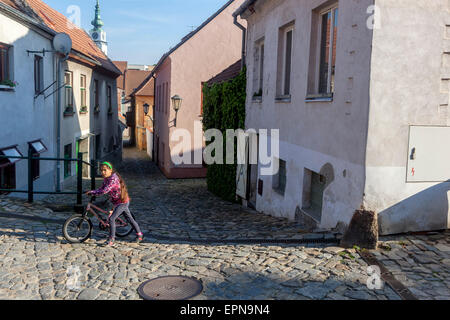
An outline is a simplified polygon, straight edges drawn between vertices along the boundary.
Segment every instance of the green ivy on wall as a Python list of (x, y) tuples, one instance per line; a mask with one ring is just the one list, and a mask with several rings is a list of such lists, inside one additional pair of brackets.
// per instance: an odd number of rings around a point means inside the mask
[[(226, 129), (244, 129), (245, 123), (246, 82), (246, 72), (245, 67), (238, 76), (226, 82), (211, 85), (211, 87), (205, 84), (203, 88), (203, 128), (205, 131), (209, 129), (217, 129), (222, 132), (224, 140), (224, 157), (226, 153)], [(218, 164), (208, 165), (207, 182), (208, 190), (225, 200), (235, 202), (236, 200), (236, 175), (237, 165)], [(236, 161), (236, 145), (234, 155)]]

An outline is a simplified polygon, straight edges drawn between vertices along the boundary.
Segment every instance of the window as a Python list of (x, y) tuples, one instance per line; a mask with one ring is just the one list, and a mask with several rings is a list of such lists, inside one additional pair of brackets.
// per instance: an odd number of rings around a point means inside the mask
[(166, 114), (168, 114), (170, 107), (170, 97), (169, 92), (168, 83), (166, 83), (166, 96), (165, 94), (166, 100)]
[(308, 169), (305, 169), (304, 172), (303, 197), (303, 201), (302, 210), (317, 221), (321, 221), (323, 200), (323, 196), (326, 186), (326, 180), (325, 176), (319, 174)]
[(315, 100), (316, 99), (332, 99), (335, 89), (335, 77), (336, 57), (338, 26), (338, 5), (336, 1), (333, 5), (323, 6), (313, 10), (311, 41), (310, 61), (308, 83), (308, 94), (307, 99)]
[(95, 102), (94, 108), (95, 112), (99, 112), (100, 111), (99, 108), (100, 108), (99, 103), (99, 82), (98, 80), (94, 80), (94, 104)]
[(263, 42), (260, 46), (260, 52), (259, 71), (259, 88), (258, 92), (260, 92), (262, 96), (262, 94), (264, 87), (263, 88), (264, 76), (264, 51), (265, 47)]
[(260, 99), (262, 97), (263, 89), (264, 64), (264, 39), (255, 42), (254, 60), (253, 75), (253, 99), (256, 100)]
[(334, 93), (335, 68), (336, 56), (337, 33), (338, 27), (338, 18), (337, 20), (338, 9), (334, 8), (327, 12), (322, 14), (321, 19), (321, 30), (320, 53), (319, 89), (319, 94), (330, 93)]
[(157, 88), (157, 111), (160, 111), (161, 107), (160, 104), (161, 92), (161, 88), (160, 84)]
[(10, 62), (10, 57), (9, 53), (11, 47), (5, 44), (0, 43), (0, 83), (4, 81), (11, 80), (10, 69), (11, 69)]
[(292, 52), (293, 30), (293, 29), (286, 32), (285, 56), (284, 63), (284, 70), (283, 93), (284, 95), (288, 95), (290, 94), (291, 72)]
[(292, 62), (293, 46), (294, 24), (292, 23), (287, 26), (280, 29), (279, 38), (279, 47), (278, 70), (277, 93), (277, 97), (289, 97), (291, 93), (291, 78)]
[(73, 112), (73, 73), (69, 71), (65, 71), (65, 99), (66, 112)]
[[(67, 178), (71, 176), (71, 172), (72, 172), (71, 168), (72, 166), (72, 162), (70, 161), (64, 161), (64, 177)], [(64, 146), (64, 158), (67, 159), (72, 159), (72, 144), (67, 144), (69, 145)]]
[[(16, 188), (16, 179), (15, 175), (16, 169), (15, 164), (21, 159), (9, 158), (0, 158), (0, 189), (10, 189), (12, 190)], [(17, 148), (17, 146), (11, 146), (11, 147), (0, 149), (0, 156), (11, 156), (18, 157), (23, 156)], [(0, 194), (4, 194), (8, 192), (1, 192), (0, 190)]]
[(80, 78), (80, 89), (81, 103), (81, 107), (80, 112), (87, 112), (87, 96), (86, 81), (86, 77), (85, 75), (81, 75)]
[(200, 116), (203, 116), (203, 112), (204, 94), (203, 90), (206, 83), (207, 85), (207, 82), (201, 82), (201, 101), (200, 112)]
[[(29, 143), (29, 148), (31, 149), (32, 155), (33, 158), (39, 158), (41, 153), (42, 153), (48, 150), (47, 149), (40, 139), (36, 141), (30, 142)], [(33, 159), (32, 162), (32, 171), (31, 173), (33, 180), (37, 180), (40, 176), (40, 160), (37, 159)]]
[(101, 158), (101, 135), (96, 135), (95, 142), (95, 152), (96, 160), (100, 160)]
[(162, 109), (163, 107), (162, 112), (165, 113), (166, 113), (166, 107), (167, 109), (166, 102), (166, 83), (163, 83), (162, 88)]
[(108, 113), (112, 113), (112, 90), (111, 86), (107, 86), (107, 93), (108, 109)]
[(35, 94), (40, 94), (44, 88), (43, 87), (43, 59), (41, 56), (35, 55), (34, 58), (34, 76), (35, 90)]
[(280, 159), (279, 162), (279, 170), (277, 174), (273, 176), (273, 190), (282, 195), (286, 194), (285, 193), (286, 185), (286, 161)]

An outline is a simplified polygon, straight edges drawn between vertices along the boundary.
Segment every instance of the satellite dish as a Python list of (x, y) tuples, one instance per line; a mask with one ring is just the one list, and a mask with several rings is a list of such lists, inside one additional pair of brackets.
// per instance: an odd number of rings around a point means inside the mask
[(54, 50), (64, 56), (68, 56), (72, 48), (72, 41), (69, 35), (65, 33), (59, 33), (54, 37), (53, 42), (53, 44)]

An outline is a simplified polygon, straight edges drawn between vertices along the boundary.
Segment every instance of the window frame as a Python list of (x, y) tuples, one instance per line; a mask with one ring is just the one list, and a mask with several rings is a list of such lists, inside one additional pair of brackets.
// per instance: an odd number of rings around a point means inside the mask
[[(73, 72), (68, 70), (66, 70), (64, 74), (65, 94), (65, 107), (68, 112), (69, 106), (73, 112), (74, 101), (73, 92)], [(70, 84), (67, 84), (66, 79), (66, 75), (70, 75)]]
[[(296, 21), (292, 19), (292, 21), (282, 26), (278, 29), (278, 40), (277, 73), (277, 84), (276, 89), (275, 102), (283, 102), (290, 103), (292, 94), (292, 76), (294, 56), (295, 30)], [(289, 32), (292, 32), (291, 45), (290, 64), (289, 75), (289, 92), (290, 93), (286, 94), (287, 60), (287, 46), (288, 42), (287, 39)]]
[[(264, 37), (254, 42), (256, 52), (255, 59), (254, 64), (255, 62), (255, 71), (253, 76), (257, 78), (252, 84), (257, 86), (253, 88), (253, 94), (252, 99), (257, 101), (262, 99), (264, 88), (264, 70), (265, 58), (264, 60), (265, 54), (265, 39)], [(258, 94), (261, 92), (261, 95)]]
[[(80, 112), (84, 112), (85, 110), (86, 112), (88, 111), (84, 109), (87, 109), (87, 76), (81, 73), (80, 78)], [(83, 79), (84, 81), (84, 86), (83, 83)]]
[[(72, 176), (72, 162), (70, 161), (65, 160), (64, 163), (64, 178), (66, 179)], [(72, 159), (73, 153), (73, 145), (71, 142), (70, 144), (64, 145), (64, 158), (67, 159)], [(70, 154), (67, 157), (66, 154), (66, 150), (68, 150), (69, 148), (66, 148), (70, 146)]]
[[(337, 2), (330, 5), (323, 9), (318, 13), (319, 17), (318, 40), (318, 66), (317, 87), (317, 93), (322, 96), (331, 96), (335, 93), (332, 91), (332, 74), (334, 50), (334, 44), (335, 40), (337, 45), (337, 33), (335, 38), (335, 28), (337, 27), (339, 31), (339, 26), (335, 26), (335, 22), (340, 20), (335, 18), (339, 13), (339, 3)], [(327, 87), (326, 92), (321, 92), (321, 82), (322, 54), (323, 32), (323, 20), (324, 16), (330, 14), (331, 12), (330, 31), (330, 42), (329, 47), (328, 58)], [(334, 84), (333, 91), (335, 88)]]
[[(12, 68), (11, 64), (10, 51), (13, 46), (0, 42), (0, 82), (9, 80), (13, 81), (11, 74), (11, 70)], [(5, 67), (2, 67), (2, 61), (6, 62), (5, 63)], [(4, 53), (4, 57), (3, 59), (3, 55), (2, 50)]]
[(170, 100), (169, 85), (168, 87), (169, 83), (167, 81), (166, 83), (166, 96), (165, 94), (166, 102), (166, 116), (169, 112), (170, 106)]
[(163, 83), (162, 86), (162, 104), (163, 108), (162, 110), (163, 114), (167, 114), (166, 91), (166, 83)]
[(35, 94), (37, 95), (41, 93), (44, 88), (43, 87), (43, 71), (44, 73), (43, 66), (44, 68), (43, 61), (43, 57), (38, 55), (34, 55), (34, 76)]
[[(292, 91), (292, 85), (291, 87), (292, 81), (292, 62), (294, 43), (294, 34), (295, 26), (294, 24), (287, 27), (283, 30), (283, 38), (284, 36), (283, 43), (283, 54), (282, 73), (282, 77), (281, 96), (282, 96), (286, 97), (291, 95)], [(287, 59), (287, 37), (289, 32), (292, 32), (291, 43), (290, 61), (289, 78), (289, 93), (286, 93), (286, 85)]]
[(100, 84), (98, 79), (94, 79), (94, 109), (97, 114), (100, 110)]
[(108, 113), (112, 113), (112, 87), (111, 85), (107, 85), (107, 97), (108, 109)]

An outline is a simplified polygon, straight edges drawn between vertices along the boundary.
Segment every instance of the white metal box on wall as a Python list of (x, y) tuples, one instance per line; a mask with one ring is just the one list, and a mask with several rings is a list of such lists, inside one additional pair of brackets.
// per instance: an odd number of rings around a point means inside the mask
[(407, 182), (442, 182), (450, 180), (450, 127), (428, 126), (411, 126), (410, 130), (408, 156), (407, 177)]

